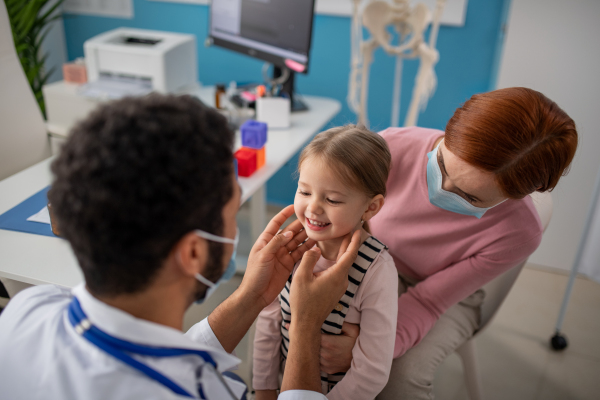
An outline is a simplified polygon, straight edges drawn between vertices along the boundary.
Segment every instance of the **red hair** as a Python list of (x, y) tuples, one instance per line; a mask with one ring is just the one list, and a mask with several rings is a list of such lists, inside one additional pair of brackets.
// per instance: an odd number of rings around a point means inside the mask
[(535, 191), (545, 192), (553, 189), (561, 177), (567, 173), (578, 144), (578, 137), (574, 121), (555, 103), (539, 92), (525, 88), (516, 87), (498, 90), (472, 96), (462, 107), (458, 108), (447, 124), (444, 142), (448, 150), (468, 163), (483, 170), (494, 173), (499, 187), (507, 197), (517, 199), (522, 198)]

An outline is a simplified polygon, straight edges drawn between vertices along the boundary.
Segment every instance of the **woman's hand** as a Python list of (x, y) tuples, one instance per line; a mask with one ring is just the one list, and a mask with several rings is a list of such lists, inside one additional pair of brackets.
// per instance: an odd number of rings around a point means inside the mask
[(240, 288), (260, 303), (262, 309), (271, 303), (283, 288), (292, 271), (295, 264), (301, 259), (305, 252), (314, 246), (316, 242), (308, 238), (301, 223), (297, 220), (293, 222), (282, 231), (280, 229), (287, 219), (294, 214), (294, 206), (290, 205), (277, 214), (269, 223), (251, 250), (245, 274)]
[(339, 335), (321, 334), (320, 365), (321, 371), (329, 374), (333, 374), (341, 372), (346, 372), (350, 369), (352, 360), (352, 352), (361, 328), (357, 325), (344, 322), (342, 328), (342, 333)]

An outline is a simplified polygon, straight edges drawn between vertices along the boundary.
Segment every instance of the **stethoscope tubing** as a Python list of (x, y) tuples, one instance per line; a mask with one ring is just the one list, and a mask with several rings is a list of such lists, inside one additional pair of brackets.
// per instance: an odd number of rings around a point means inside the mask
[[(157, 357), (173, 357), (192, 354), (199, 356), (206, 362), (202, 367), (207, 367), (213, 371), (232, 399), (237, 399), (222, 375), (216, 368), (217, 364), (211, 356), (205, 351), (190, 349), (156, 347), (137, 344), (120, 339), (110, 335), (93, 325), (87, 317), (76, 297), (74, 297), (68, 308), (68, 318), (77, 333), (102, 350), (126, 364), (165, 386), (177, 394), (192, 398), (198, 398), (187, 391), (164, 375), (132, 357), (128, 353)], [(201, 399), (205, 398), (200, 384), (199, 393)]]

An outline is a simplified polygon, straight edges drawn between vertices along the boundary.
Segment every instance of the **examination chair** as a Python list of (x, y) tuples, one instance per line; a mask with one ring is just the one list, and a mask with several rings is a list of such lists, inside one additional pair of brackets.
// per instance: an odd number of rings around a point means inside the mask
[[(45, 127), (44, 119), (26, 77), (16, 52), (5, 2), (1, 0), (0, 9), (0, 181), (51, 156), (49, 139)], [(0, 279), (11, 297), (19, 291), (31, 285), (3, 278)]]
[[(477, 363), (475, 347), (475, 339), (488, 325), (502, 304), (527, 261), (526, 259), (524, 262), (501, 275), (484, 286), (485, 298), (481, 308), (481, 320), (480, 327), (473, 337), (460, 347), (457, 352), (461, 359), (464, 367), (465, 381), (470, 400), (483, 400), (483, 396), (481, 380)], [(550, 193), (540, 193), (536, 192), (530, 195), (532, 199), (541, 221), (544, 232), (549, 224), (552, 213), (552, 199)]]

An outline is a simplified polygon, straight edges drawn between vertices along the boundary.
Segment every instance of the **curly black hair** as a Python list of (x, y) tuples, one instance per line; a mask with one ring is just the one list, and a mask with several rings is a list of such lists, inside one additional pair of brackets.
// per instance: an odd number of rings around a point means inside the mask
[[(153, 94), (145, 97), (127, 98), (102, 105), (76, 126), (52, 166), (55, 178), (48, 195), (61, 235), (69, 241), (81, 267), (89, 290), (96, 295), (114, 295), (134, 293), (144, 290), (152, 281), (173, 247), (182, 236), (196, 228), (220, 235), (223, 229), (222, 209), (232, 196), (233, 155), (232, 151), (234, 135), (223, 116), (191, 96), (172, 96)], [(211, 258), (221, 260), (223, 250), (221, 244), (208, 242)]]

